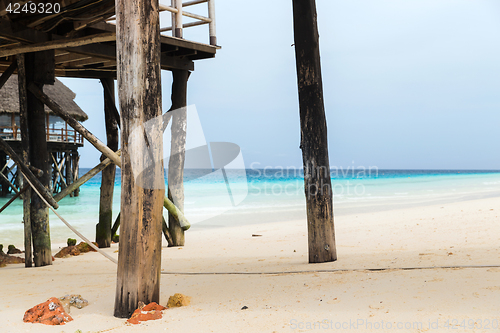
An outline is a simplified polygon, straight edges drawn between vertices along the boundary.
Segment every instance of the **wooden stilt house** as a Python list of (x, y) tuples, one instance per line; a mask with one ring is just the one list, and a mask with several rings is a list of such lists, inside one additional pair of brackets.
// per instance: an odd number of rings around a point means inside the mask
[[(53, 193), (57, 193), (75, 181), (78, 177), (79, 148), (83, 147), (83, 136), (72, 128), (62, 119), (45, 106), (45, 115), (46, 137), (50, 168), (51, 172), (50, 189)], [(20, 123), (19, 96), (17, 75), (12, 75), (0, 91), (0, 137), (6, 141), (17, 154), (22, 155)], [(76, 119), (83, 122), (88, 119), (87, 115), (74, 101), (76, 94), (56, 78), (54, 85), (44, 85), (44, 92), (60, 105), (66, 111)], [(0, 196), (6, 196), (12, 193), (16, 193), (21, 190), (21, 179), (18, 168), (4, 151), (0, 151)], [(78, 189), (72, 194), (78, 196)]]

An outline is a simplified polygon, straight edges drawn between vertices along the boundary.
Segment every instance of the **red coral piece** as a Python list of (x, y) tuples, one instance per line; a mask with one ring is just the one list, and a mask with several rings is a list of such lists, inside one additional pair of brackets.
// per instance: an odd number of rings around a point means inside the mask
[(160, 311), (167, 309), (167, 308), (160, 305), (154, 302), (153, 302), (141, 308), (135, 310), (130, 319), (127, 320), (128, 323), (133, 324), (138, 324), (144, 321), (162, 319), (162, 312)]
[(152, 311), (154, 310), (159, 311), (166, 310), (167, 308), (158, 304), (155, 302), (151, 302), (151, 303), (147, 305), (142, 308), (142, 311)]
[(26, 311), (23, 320), (25, 322), (36, 323), (40, 323), (48, 325), (64, 325), (65, 323), (73, 320), (71, 316), (66, 313), (60, 302), (57, 298), (53, 297), (43, 303), (39, 304), (32, 308)]

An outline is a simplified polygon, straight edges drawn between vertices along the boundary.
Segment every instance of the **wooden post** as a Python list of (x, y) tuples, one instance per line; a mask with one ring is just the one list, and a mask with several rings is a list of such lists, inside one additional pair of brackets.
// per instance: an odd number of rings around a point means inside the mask
[[(96, 227), (96, 241), (100, 248), (110, 247), (112, 240), (112, 235), (111, 231), (112, 225), (112, 216), (113, 196), (115, 179), (116, 165), (110, 163), (102, 172), (102, 176), (100, 192), (99, 221)], [(107, 146), (115, 152), (118, 148), (118, 124), (114, 115), (116, 108), (112, 109), (115, 105), (114, 92), (114, 80), (110, 78), (105, 78), (100, 80), (104, 89), (105, 122), (107, 141)], [(102, 154), (101, 161), (107, 158)], [(109, 89), (109, 93), (105, 93)]]
[[(184, 109), (173, 112), (172, 120), (171, 141), (171, 155), (169, 160), (168, 175), (168, 197), (183, 213), (184, 209), (184, 191), (183, 182), (187, 123), (187, 113), (185, 109), (187, 102), (187, 83), (191, 72), (184, 70), (173, 70), (172, 96), (171, 94), (172, 103), (171, 110)], [(169, 232), (172, 240), (171, 246), (184, 246), (185, 242), (185, 238), (184, 231), (179, 222), (170, 212), (168, 219)]]
[[(25, 67), (25, 58), (24, 54), (17, 55), (18, 77), (19, 103), (20, 109), (20, 121), (21, 135), (22, 157), (23, 161), (27, 166), (30, 160), (29, 151), (28, 115), (27, 104), (26, 72)], [(25, 194), (23, 196), (23, 214), (24, 236), (25, 262), (25, 267), (32, 267), (33, 263), (32, 238), (31, 221), (30, 215), (32, 191), (23, 177), (23, 185), (27, 187)]]
[[(159, 0), (116, 0), (117, 29), (117, 71), (121, 117), (121, 145), (122, 149), (121, 182), (121, 220), (116, 294), (114, 316), (122, 318), (130, 317), (141, 301), (146, 304), (159, 301), (161, 262), (161, 243), (163, 198), (165, 194), (164, 179), (161, 116), (161, 83), (159, 29)], [(131, 134), (135, 129), (144, 130), (143, 125), (148, 121), (157, 117), (161, 120), (156, 123), (143, 134), (148, 137), (149, 151), (142, 154), (136, 154), (143, 149), (144, 136)], [(143, 175), (147, 176), (143, 183), (137, 182), (131, 166), (144, 169), (136, 171), (146, 171), (145, 163), (151, 153), (155, 162)]]
[[(48, 190), (51, 176), (49, 154), (47, 149), (46, 134), (46, 115), (44, 109), (44, 105), (41, 101), (28, 91), (27, 96), (27, 112), (29, 120), (28, 124), (29, 134), (29, 143), (30, 159), (31, 165), (43, 171), (43, 175), (39, 179), (42, 185)], [(36, 267), (48, 265), (52, 265), (51, 243), (50, 238), (48, 209), (45, 204), (34, 192), (31, 199), (31, 211), (30, 213), (34, 254), (34, 262)], [(26, 85), (33, 84), (42, 91), (44, 84), (53, 84), (54, 80), (54, 73), (53, 69), (54, 57), (54, 52), (48, 51), (43, 52), (25, 54), (26, 77)]]
[(319, 45), (319, 38), (317, 26), (317, 17), (315, 0), (293, 0), (293, 7), (295, 46), (299, 98), (301, 130), (301, 146), (303, 159), (308, 230), (309, 256), (309, 263), (318, 263), (334, 261), (337, 259), (334, 229), (332, 192), (328, 154), (327, 127), (324, 107)]

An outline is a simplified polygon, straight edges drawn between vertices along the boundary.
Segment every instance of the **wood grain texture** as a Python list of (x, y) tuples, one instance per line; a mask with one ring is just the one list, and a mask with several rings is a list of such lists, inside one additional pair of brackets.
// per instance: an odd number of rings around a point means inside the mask
[[(27, 165), (29, 165), (29, 142), (28, 121), (26, 76), (25, 59), (25, 55), (20, 53), (17, 57), (18, 79), (19, 98), (20, 116), (21, 141), (23, 162)], [(25, 260), (25, 267), (32, 267), (33, 263), (32, 242), (32, 237), (30, 213), (31, 201), (31, 188), (28, 188), (26, 193), (23, 196), (23, 214), (24, 236)]]
[(306, 201), (308, 231), (309, 263), (319, 263), (333, 261), (337, 259), (334, 230), (333, 201), (328, 153), (327, 128), (324, 106), (323, 95), (316, 8), (315, 0), (293, 0), (294, 33), (300, 112), (301, 134), (301, 145), (304, 168), (304, 181)]
[[(112, 164), (106, 167), (102, 172), (101, 186), (100, 191), (99, 222), (96, 227), (96, 241), (100, 248), (106, 248), (111, 246), (112, 236), (111, 230), (112, 226), (113, 192), (114, 192), (116, 165)], [(114, 79), (101, 79), (104, 93), (105, 122), (107, 141), (107, 146), (115, 152), (118, 148), (118, 124), (115, 112), (117, 112), (115, 105), (114, 92)], [(101, 161), (107, 158), (103, 155)]]
[[(43, 103), (31, 93), (28, 90), (27, 97), (27, 102), (29, 138), (30, 162), (32, 166), (43, 171), (43, 175), (39, 179), (40, 183), (48, 190), (50, 185), (51, 171), (46, 139), (46, 116)], [(52, 260), (50, 234), (48, 208), (39, 196), (33, 192), (31, 199), (30, 215), (32, 232), (34, 262), (36, 267), (48, 265), (52, 265)], [(42, 90), (45, 82), (49, 81), (48, 72), (41, 66), (45, 61), (49, 64), (51, 54), (47, 52), (33, 53), (26, 54), (26, 82), (28, 86), (31, 84)]]
[(50, 41), (43, 42), (35, 44), (25, 45), (15, 47), (11, 48), (6, 48), (0, 51), (0, 57), (5, 57), (20, 54), (50, 50), (67, 48), (70, 47), (75, 47), (92, 44), (103, 42), (115, 41), (115, 33), (106, 32), (104, 33), (88, 36), (76, 38), (68, 39), (61, 39)]
[[(168, 173), (168, 197), (183, 214), (184, 208), (184, 188), (183, 184), (186, 140), (187, 120), (187, 114), (185, 108), (187, 104), (187, 85), (190, 72), (182, 70), (173, 70), (172, 97), (171, 95), (172, 102), (171, 111), (173, 111), (171, 131), (171, 155), (169, 160)], [(169, 246), (184, 246), (185, 242), (184, 230), (181, 226), (179, 219), (175, 217), (172, 213), (169, 213), (168, 223), (169, 231), (172, 242)]]
[[(144, 135), (132, 135), (135, 129), (142, 130), (145, 123), (154, 118), (161, 117), (161, 75), (160, 64), (158, 0), (116, 0), (117, 24), (117, 70), (121, 116), (122, 178), (120, 240), (114, 316), (122, 318), (130, 317), (140, 301), (146, 304), (159, 301), (161, 261), (162, 214), (165, 189), (144, 185), (164, 184), (162, 133), (161, 122), (154, 123), (145, 134), (149, 146), (146, 153), (136, 154), (144, 148)], [(135, 171), (147, 171), (147, 177), (135, 177), (132, 167), (144, 169)]]

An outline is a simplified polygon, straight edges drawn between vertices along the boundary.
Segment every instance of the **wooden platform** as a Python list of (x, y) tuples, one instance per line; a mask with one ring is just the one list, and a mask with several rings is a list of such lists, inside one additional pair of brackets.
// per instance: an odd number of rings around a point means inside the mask
[[(47, 142), (47, 149), (49, 152), (53, 152), (70, 151), (77, 152), (78, 148), (79, 148), (83, 147), (83, 143), (66, 142), (48, 141)], [(20, 140), (5, 140), (9, 145), (16, 153), (21, 154), (22, 151), (21, 142)]]
[[(0, 4), (0, 73), (3, 73), (12, 62), (16, 54), (48, 50), (55, 50), (55, 75), (61, 77), (90, 78), (116, 78), (116, 26), (105, 21), (114, 15), (114, 1), (101, 1), (100, 7), (91, 2), (90, 6), (94, 5), (95, 9), (86, 11), (84, 5), (90, 2), (82, 0), (67, 0), (62, 2), (68, 9), (71, 5), (76, 6), (75, 13), (68, 22), (63, 21), (52, 29), (47, 29), (48, 23), (57, 21), (59, 15), (61, 20), (67, 19), (68, 14), (63, 13), (48, 15), (39, 15), (26, 13), (16, 14), (8, 13), (5, 9), (6, 4)], [(220, 47), (186, 40), (182, 38), (161, 35), (161, 68), (165, 70), (179, 69), (194, 70), (194, 60), (213, 58)], [(34, 0), (33, 3), (42, 3), (43, 1)], [(28, 1), (17, 1), (21, 3)]]

